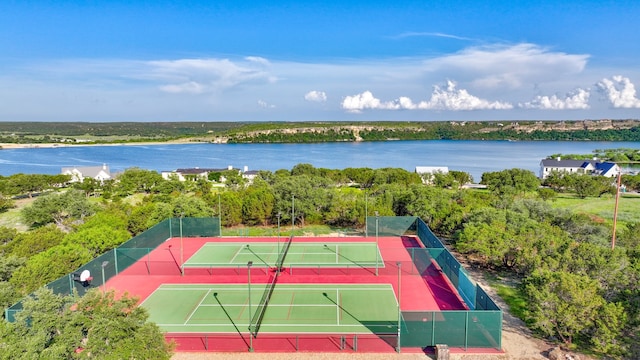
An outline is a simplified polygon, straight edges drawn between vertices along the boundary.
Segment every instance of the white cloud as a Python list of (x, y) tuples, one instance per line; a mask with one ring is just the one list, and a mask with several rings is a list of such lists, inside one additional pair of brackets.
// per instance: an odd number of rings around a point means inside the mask
[(435, 86), (431, 97), (428, 101), (422, 101), (416, 104), (409, 97), (401, 97), (392, 101), (384, 102), (374, 97), (370, 91), (366, 91), (360, 94), (344, 97), (342, 104), (342, 108), (348, 112), (355, 113), (360, 113), (364, 110), (368, 109), (397, 110), (446, 110), (453, 111), (486, 110), (501, 110), (512, 109), (513, 105), (509, 103), (496, 101), (492, 102), (477, 97), (470, 94), (464, 89), (457, 89), (454, 81), (448, 81), (446, 88)]
[(513, 107), (510, 103), (497, 101), (493, 102), (479, 98), (468, 93), (468, 91), (464, 89), (456, 89), (456, 84), (452, 81), (447, 81), (447, 87), (443, 89), (439, 86), (435, 86), (431, 98), (428, 102), (421, 102), (417, 107), (436, 110), (473, 110), (490, 109), (497, 110), (512, 109)]
[(306, 101), (317, 102), (326, 102), (327, 98), (326, 93), (323, 91), (318, 91), (314, 90), (307, 93), (306, 93), (304, 97)]
[(256, 57), (247, 57), (244, 62), (240, 61), (236, 62), (226, 59), (188, 59), (152, 61), (147, 64), (151, 66), (151, 74), (145, 77), (165, 82), (165, 84), (158, 87), (163, 91), (173, 93), (188, 93), (197, 94), (218, 91), (249, 83), (266, 83), (275, 82), (275, 78), (264, 68), (270, 63), (264, 59)]
[(267, 108), (272, 109), (276, 107), (275, 105), (270, 104), (263, 100), (258, 100), (257, 103), (261, 108)]
[(519, 104), (519, 107), (529, 109), (558, 110), (566, 110), (589, 109), (590, 107), (588, 103), (590, 96), (590, 90), (578, 88), (573, 92), (568, 94), (563, 98), (558, 97), (557, 95), (547, 96), (537, 96), (531, 101)]
[(452, 77), (479, 88), (517, 88), (525, 84), (538, 83), (557, 80), (559, 77), (577, 74), (584, 70), (589, 56), (584, 54), (568, 54), (560, 52), (552, 52), (548, 49), (534, 44), (524, 43), (509, 46), (498, 45), (468, 48), (457, 53), (424, 61), (425, 71), (439, 74), (439, 76)]
[(199, 94), (205, 91), (203, 85), (193, 81), (190, 81), (185, 83), (180, 84), (176, 84), (166, 85), (160, 86), (160, 89), (165, 92), (172, 93), (184, 93)]
[(381, 101), (373, 96), (373, 94), (369, 91), (362, 92), (364, 93), (351, 96), (346, 96), (343, 100), (341, 107), (348, 112), (355, 113), (361, 113), (365, 109), (381, 109)]
[(629, 78), (618, 75), (609, 79), (605, 78), (596, 84), (600, 92), (602, 92), (608, 99), (614, 108), (640, 108), (640, 101), (637, 97), (635, 87)]
[(475, 39), (455, 35), (437, 32), (406, 32), (389, 38), (396, 39), (400, 39), (414, 37), (433, 37), (448, 38), (452, 39), (470, 41)]
[(249, 56), (245, 57), (245, 60), (265, 66), (269, 66), (270, 64), (270, 62), (266, 59), (262, 57), (252, 56)]

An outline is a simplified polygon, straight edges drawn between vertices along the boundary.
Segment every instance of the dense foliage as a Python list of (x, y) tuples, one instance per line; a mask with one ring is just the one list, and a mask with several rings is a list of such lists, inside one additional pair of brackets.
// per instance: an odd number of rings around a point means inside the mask
[(15, 323), (0, 321), (0, 359), (171, 359), (172, 345), (165, 342), (164, 336), (156, 325), (145, 321), (149, 318), (145, 309), (137, 306), (137, 299), (126, 296), (116, 299), (114, 292), (103, 294), (97, 290), (92, 290), (82, 297), (54, 295), (50, 290), (42, 288), (24, 302), (24, 310), (17, 314)]

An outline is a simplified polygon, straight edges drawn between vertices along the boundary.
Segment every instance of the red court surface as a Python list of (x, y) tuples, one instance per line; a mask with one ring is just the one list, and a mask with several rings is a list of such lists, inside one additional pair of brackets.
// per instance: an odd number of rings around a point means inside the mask
[[(380, 264), (377, 277), (374, 268), (294, 268), (284, 268), (278, 279), (278, 284), (294, 283), (309, 284), (317, 283), (338, 284), (391, 284), (397, 297), (398, 293), (398, 278), (402, 279), (400, 305), (402, 311), (468, 310), (466, 306), (434, 261), (421, 275), (412, 262), (410, 248), (421, 247), (415, 237), (400, 237), (378, 237), (378, 244), (384, 265)], [(217, 283), (246, 284), (248, 272), (246, 266), (206, 269), (189, 269), (181, 276), (180, 265), (182, 259), (186, 260), (208, 242), (276, 242), (277, 238), (245, 238), (226, 237), (222, 238), (173, 238), (166, 241), (127, 269), (111, 279), (105, 285), (108, 290), (113, 289), (118, 293), (128, 293), (139, 298), (140, 303), (162, 284), (213, 284)], [(254, 342), (254, 350), (265, 352), (307, 351), (324, 352), (336, 351), (381, 352), (394, 352), (396, 337), (384, 340), (384, 336), (368, 335), (349, 335), (321, 336), (305, 335), (261, 334)], [(248, 335), (236, 334), (168, 334), (167, 337), (176, 340), (178, 351), (246, 351)], [(292, 242), (376, 242), (374, 237), (295, 237)], [(267, 283), (270, 279), (270, 269), (255, 267), (251, 271), (252, 284)], [(402, 352), (422, 352), (422, 349), (407, 349)], [(401, 264), (400, 277), (397, 263)]]

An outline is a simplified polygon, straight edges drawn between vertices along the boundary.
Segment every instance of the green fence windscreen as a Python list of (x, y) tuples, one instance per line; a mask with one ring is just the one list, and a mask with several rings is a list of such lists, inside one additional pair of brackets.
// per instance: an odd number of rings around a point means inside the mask
[(401, 217), (389, 216), (368, 216), (366, 223), (367, 228), (366, 232), (368, 236), (374, 236), (377, 234), (380, 236), (401, 236), (414, 226), (417, 217), (405, 216)]
[(502, 312), (498, 311), (402, 311), (402, 317), (400, 343), (402, 347), (430, 347), (439, 344), (446, 344), (451, 347), (467, 348), (472, 347), (501, 349), (501, 334)]
[(169, 224), (171, 237), (216, 237), (220, 236), (220, 222), (219, 218), (171, 218)]

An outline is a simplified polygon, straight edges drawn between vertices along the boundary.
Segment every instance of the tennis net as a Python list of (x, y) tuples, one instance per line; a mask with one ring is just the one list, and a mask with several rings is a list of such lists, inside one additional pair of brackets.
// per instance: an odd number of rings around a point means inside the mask
[(285, 243), (280, 253), (276, 262), (276, 270), (271, 281), (265, 290), (256, 310), (256, 312), (253, 316), (250, 322), (249, 329), (253, 336), (257, 338), (258, 331), (264, 317), (265, 312), (270, 299), (273, 292), (285, 258), (291, 244), (293, 238), (293, 234)]
[(287, 241), (285, 243), (282, 250), (281, 251), (276, 262), (276, 267), (278, 273), (282, 267), (283, 266), (286, 255), (290, 247), (291, 243), (293, 239), (293, 235), (291, 235)]
[[(261, 299), (258, 305), (255, 313), (252, 318), (250, 322), (249, 329), (253, 336), (257, 338), (258, 331), (264, 316), (265, 311), (274, 289), (276, 284), (279, 272), (275, 272), (272, 280), (265, 290)], [(253, 323), (253, 327), (251, 326)]]

